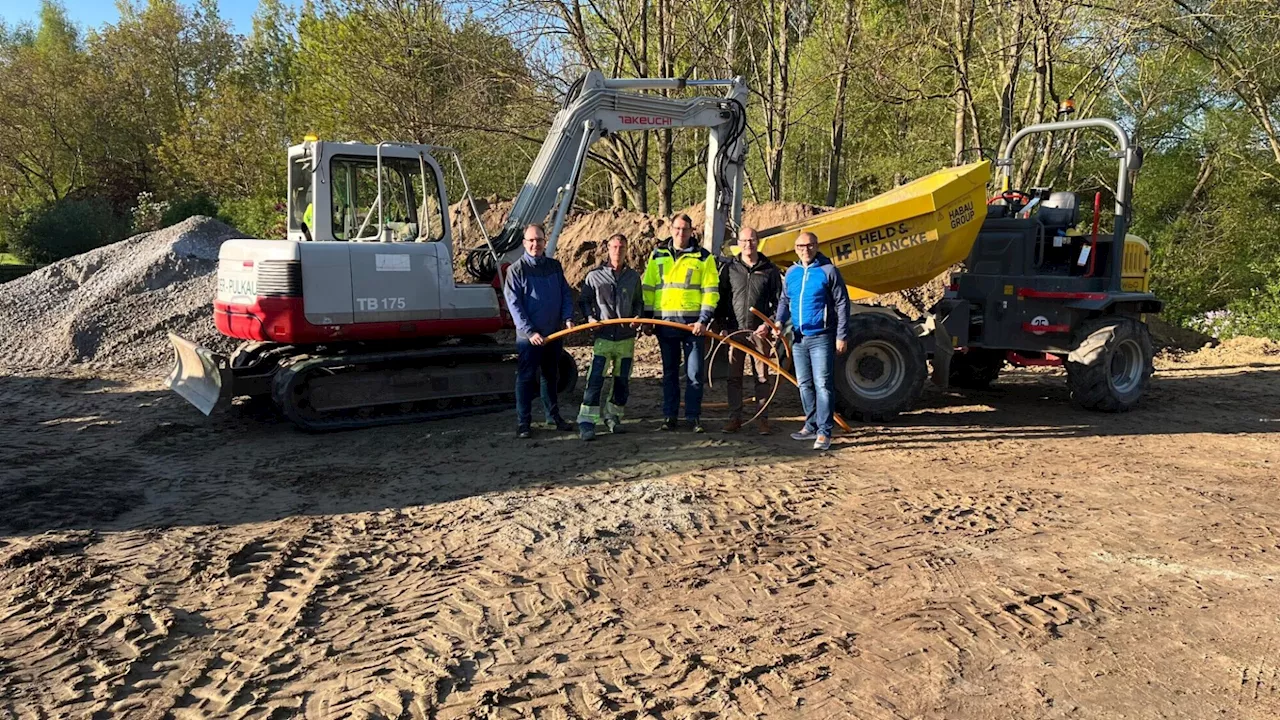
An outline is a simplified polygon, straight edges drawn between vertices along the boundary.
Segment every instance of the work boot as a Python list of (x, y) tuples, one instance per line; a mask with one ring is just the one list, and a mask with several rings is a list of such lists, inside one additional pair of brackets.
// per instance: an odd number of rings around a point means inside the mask
[(559, 431), (566, 432), (570, 432), (575, 429), (574, 425), (570, 424), (562, 418), (557, 416), (548, 421), (548, 425)]
[(772, 429), (767, 418), (761, 417), (758, 424), (758, 433), (761, 435), (772, 435)]
[(622, 425), (621, 420), (613, 417), (606, 418), (606, 425), (609, 431), (613, 434), (622, 434), (626, 432)]
[(517, 431), (517, 439), (529, 439), (531, 436), (530, 426), (526, 425), (519, 425)]
[(594, 425), (587, 423), (581, 423), (579, 426), (579, 432), (581, 440), (586, 441), (592, 441), (595, 437), (595, 429)]
[(740, 419), (732, 419), (726, 426), (722, 428), (721, 433), (730, 434), (738, 432), (742, 428), (743, 424)]
[(831, 445), (831, 439), (829, 435), (818, 435), (815, 440), (813, 447), (814, 450), (824, 451), (829, 449)]
[(665, 432), (673, 432), (678, 430), (678, 423), (676, 418), (672, 417), (664, 418), (664, 420), (657, 430)]
[(694, 418), (687, 420), (693, 432), (698, 434), (705, 433), (705, 429), (700, 420), (700, 418)]
[(817, 432), (806, 427), (800, 431), (792, 433), (790, 436), (793, 440), (804, 441), (810, 440), (817, 437)]

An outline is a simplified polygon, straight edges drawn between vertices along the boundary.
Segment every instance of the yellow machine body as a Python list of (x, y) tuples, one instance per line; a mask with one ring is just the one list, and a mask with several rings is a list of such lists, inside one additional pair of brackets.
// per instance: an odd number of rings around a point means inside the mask
[(968, 256), (986, 216), (987, 186), (991, 176), (989, 161), (940, 170), (865, 201), (797, 222), (761, 231), (760, 252), (784, 268), (797, 261), (793, 246), (796, 236), (803, 231), (813, 232), (818, 237), (820, 250), (840, 269), (854, 300), (915, 287), (929, 281)]
[(1121, 284), (1121, 290), (1128, 292), (1150, 292), (1150, 283), (1151, 255), (1149, 244), (1141, 237), (1128, 233), (1125, 240)]

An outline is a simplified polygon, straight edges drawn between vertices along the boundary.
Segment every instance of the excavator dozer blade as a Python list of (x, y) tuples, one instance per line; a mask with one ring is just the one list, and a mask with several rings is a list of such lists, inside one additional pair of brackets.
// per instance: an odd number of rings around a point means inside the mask
[(217, 409), (229, 405), (233, 395), (233, 374), (227, 358), (178, 335), (169, 332), (168, 338), (175, 352), (175, 364), (166, 381), (169, 388), (181, 396), (207, 416)]

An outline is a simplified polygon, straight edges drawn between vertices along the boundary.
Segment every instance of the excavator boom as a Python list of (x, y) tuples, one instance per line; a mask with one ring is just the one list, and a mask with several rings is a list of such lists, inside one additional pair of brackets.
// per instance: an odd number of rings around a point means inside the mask
[[(492, 241), (492, 246), (473, 250), (468, 265), (477, 276), (491, 277), (496, 264), (518, 260), (524, 226), (543, 221), (554, 212), (548, 235), (547, 255), (554, 255), (559, 233), (569, 212), (590, 149), (595, 142), (618, 132), (678, 128), (709, 128), (706, 205), (708, 209), (702, 236), (705, 247), (717, 252), (721, 241), (740, 224), (745, 143), (747, 86), (741, 78), (718, 80), (690, 80), (663, 78), (608, 79), (595, 70), (578, 79), (569, 92), (523, 184), (502, 231)], [(679, 90), (687, 88), (726, 88), (723, 97), (671, 98), (637, 91), (644, 90)]]

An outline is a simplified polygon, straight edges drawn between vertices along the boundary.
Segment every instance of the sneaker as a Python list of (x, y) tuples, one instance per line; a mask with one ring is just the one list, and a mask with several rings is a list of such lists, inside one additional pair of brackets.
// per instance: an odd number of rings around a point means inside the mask
[(606, 425), (609, 431), (614, 434), (621, 434), (626, 432), (620, 420), (616, 418), (606, 418)]
[(579, 432), (581, 440), (586, 441), (592, 441), (595, 437), (595, 426), (584, 423), (579, 425)]
[(767, 418), (762, 417), (759, 421), (758, 426), (758, 434), (763, 435), (772, 435), (772, 429)]
[(824, 451), (829, 449), (831, 445), (831, 438), (827, 435), (818, 435), (815, 440), (813, 447), (814, 450), (820, 450)]
[(705, 433), (705, 429), (701, 422), (699, 418), (687, 420), (692, 432), (700, 434)]
[(816, 432), (805, 427), (800, 431), (792, 433), (790, 436), (793, 440), (804, 441), (810, 440), (816, 438), (817, 436)]
[(529, 439), (531, 436), (531, 432), (529, 426), (522, 426), (524, 425), (518, 427), (517, 434), (517, 439)]
[(575, 430), (575, 426), (569, 423), (562, 418), (558, 417), (553, 417), (548, 423), (549, 426), (559, 431), (568, 432)]
[(738, 432), (742, 428), (743, 424), (739, 419), (733, 419), (726, 426), (722, 428), (721, 433), (730, 434)]
[(678, 426), (677, 419), (673, 417), (663, 419), (664, 420), (657, 430), (665, 432), (673, 432), (678, 430)]

